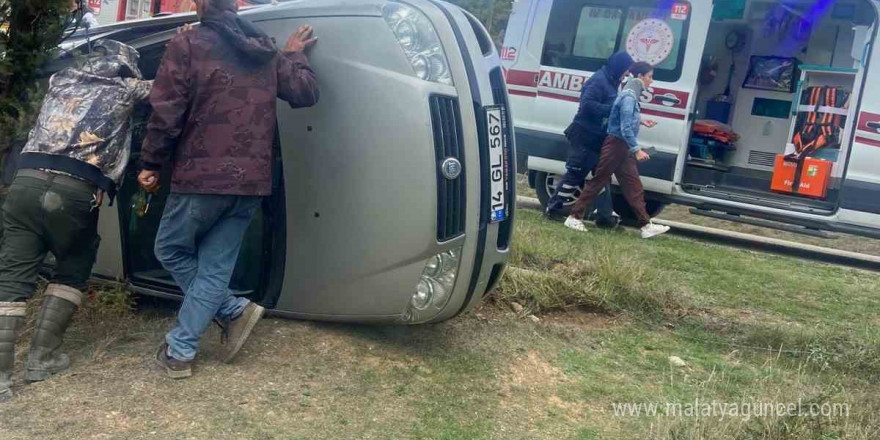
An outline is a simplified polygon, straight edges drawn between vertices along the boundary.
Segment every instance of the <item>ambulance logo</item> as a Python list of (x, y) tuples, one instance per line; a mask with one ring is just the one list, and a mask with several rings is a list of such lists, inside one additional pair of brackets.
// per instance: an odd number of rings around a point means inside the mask
[(627, 37), (626, 50), (636, 61), (643, 61), (655, 66), (666, 60), (672, 52), (675, 41), (675, 36), (672, 30), (668, 24), (662, 20), (651, 18), (637, 23), (632, 29)]

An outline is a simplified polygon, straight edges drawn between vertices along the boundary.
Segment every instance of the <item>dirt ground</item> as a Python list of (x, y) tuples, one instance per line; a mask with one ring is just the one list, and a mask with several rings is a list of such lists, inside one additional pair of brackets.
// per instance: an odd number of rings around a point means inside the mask
[[(47, 439), (211, 439), (220, 438), (265, 439), (347, 438), (370, 439), (403, 438), (489, 438), (483, 420), (503, 418), (510, 422), (503, 425), (517, 433), (522, 411), (534, 410), (531, 404), (503, 409), (494, 404), (498, 396), (535, 393), (534, 375), (552, 368), (533, 351), (499, 369), (493, 360), (502, 351), (516, 354), (513, 348), (496, 342), (516, 332), (515, 341), (532, 338), (533, 324), (492, 306), (469, 316), (433, 326), (411, 327), (348, 326), (265, 318), (233, 365), (219, 363), (219, 334), (213, 328), (207, 336), (191, 379), (176, 381), (166, 378), (153, 362), (155, 350), (172, 322), (175, 303), (145, 299), (147, 306), (118, 323), (112, 316), (96, 322), (74, 322), (65, 346), (71, 348), (72, 370), (41, 383), (25, 385), (20, 377), (26, 342), (19, 344), (14, 401), (0, 405), (0, 437), (4, 440)], [(497, 336), (488, 331), (490, 325), (501, 322)], [(458, 411), (463, 404), (472, 416), (461, 416)], [(542, 371), (531, 371), (536, 364), (546, 365)], [(577, 320), (566, 325), (578, 327)]]

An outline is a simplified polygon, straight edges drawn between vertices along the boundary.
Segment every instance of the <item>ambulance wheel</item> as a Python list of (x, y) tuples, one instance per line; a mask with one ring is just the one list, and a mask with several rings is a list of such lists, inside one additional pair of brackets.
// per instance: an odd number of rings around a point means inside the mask
[[(536, 172), (535, 179), (535, 189), (539, 200), (543, 210), (546, 210), (547, 205), (562, 177), (561, 175), (543, 172)], [(574, 198), (565, 204), (561, 213), (562, 214), (567, 216), (575, 200), (580, 194), (581, 189), (574, 191)]]
[[(619, 214), (623, 223), (629, 225), (636, 224), (637, 219), (635, 214), (622, 194), (618, 193), (612, 195), (612, 204), (615, 212)], [(646, 210), (649, 216), (653, 218), (660, 214), (666, 206), (666, 204), (652, 200), (646, 200)]]

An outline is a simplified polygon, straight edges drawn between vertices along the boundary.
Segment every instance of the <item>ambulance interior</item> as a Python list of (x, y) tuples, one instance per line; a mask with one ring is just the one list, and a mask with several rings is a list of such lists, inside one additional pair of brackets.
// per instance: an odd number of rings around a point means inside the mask
[(699, 77), (697, 112), (690, 138), (682, 183), (684, 190), (702, 195), (813, 213), (830, 213), (836, 209), (838, 192), (843, 175), (863, 77), (862, 58), (873, 32), (874, 10), (867, 1), (814, 0), (788, 1), (750, 0), (716, 2)]

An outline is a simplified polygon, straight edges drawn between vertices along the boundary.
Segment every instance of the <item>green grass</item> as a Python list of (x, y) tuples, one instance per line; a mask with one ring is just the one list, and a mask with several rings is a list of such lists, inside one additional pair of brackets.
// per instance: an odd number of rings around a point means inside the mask
[[(498, 297), (503, 301), (517, 301), (543, 311), (580, 306), (606, 313), (623, 313), (631, 323), (620, 330), (601, 335), (597, 350), (563, 349), (557, 359), (565, 374), (583, 377), (581, 387), (568, 390), (567, 397), (573, 401), (610, 402), (691, 401), (697, 397), (729, 401), (791, 398), (823, 402), (848, 401), (861, 408), (856, 417), (828, 424), (826, 420), (769, 421), (765, 418), (744, 423), (703, 424), (694, 420), (617, 420), (603, 434), (625, 436), (647, 431), (645, 438), (838, 438), (869, 438), (859, 423), (877, 423), (869, 408), (876, 408), (880, 401), (857, 391), (865, 387), (875, 390), (880, 376), (880, 333), (877, 329), (880, 277), (874, 273), (692, 241), (672, 236), (644, 241), (633, 232), (592, 230), (586, 234), (575, 234), (531, 211), (520, 211), (512, 274), (504, 279)], [(676, 355), (689, 362), (685, 375), (669, 365), (668, 356)]]
[[(221, 434), (233, 438), (284, 439), (649, 439), (653, 440), (880, 439), (880, 356), (877, 330), (880, 278), (877, 274), (719, 246), (670, 236), (644, 241), (631, 230), (577, 234), (530, 211), (518, 211), (515, 249), (496, 301), (467, 316), (431, 326), (407, 327), (349, 326), (268, 319), (260, 326), (233, 366), (217, 362), (219, 349), (213, 329), (206, 337), (192, 379), (171, 382), (149, 368), (149, 358), (173, 320), (173, 310), (139, 309), (136, 314), (124, 313), (131, 301), (120, 291), (99, 292), (66, 337), (73, 359), (73, 372), (33, 386), (16, 385), (17, 399), (0, 406), (0, 427), (5, 439), (120, 438), (215, 438)], [(849, 417), (687, 417), (615, 416), (612, 403), (688, 403), (697, 399), (702, 402), (849, 403)], [(514, 299), (542, 318), (538, 324), (506, 310)], [(670, 365), (670, 355), (685, 360), (684, 368)]]

